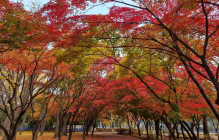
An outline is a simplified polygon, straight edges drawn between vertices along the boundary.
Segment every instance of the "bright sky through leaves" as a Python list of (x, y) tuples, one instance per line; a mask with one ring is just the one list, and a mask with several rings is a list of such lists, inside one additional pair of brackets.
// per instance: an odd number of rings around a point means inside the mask
[[(94, 4), (91, 4), (91, 6), (88, 6), (86, 11), (80, 14), (108, 14), (111, 7), (114, 6), (119, 6), (123, 7), (121, 6), (127, 7), (127, 6), (123, 4), (119, 4), (114, 2), (113, 3), (109, 3), (103, 4), (99, 3), (98, 5), (98, 3)], [(22, 3), (23, 3), (26, 9), (30, 10), (31, 5), (34, 3), (35, 3), (41, 7), (48, 2), (50, 1), (48, 0), (22, 0)], [(126, 0), (126, 2), (130, 2), (128, 3), (132, 4), (134, 3), (130, 0)], [(21, 1), (21, 0), (10, 0), (13, 1)]]

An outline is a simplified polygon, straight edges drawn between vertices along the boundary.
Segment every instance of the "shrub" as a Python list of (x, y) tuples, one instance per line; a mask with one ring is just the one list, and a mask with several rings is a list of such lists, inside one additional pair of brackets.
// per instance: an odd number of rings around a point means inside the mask
[(103, 129), (99, 128), (97, 128), (96, 131), (99, 132), (103, 132)]
[[(117, 134), (130, 134), (129, 129), (121, 128), (120, 128), (116, 130)], [(135, 131), (131, 130), (131, 134), (135, 133), (133, 132)]]

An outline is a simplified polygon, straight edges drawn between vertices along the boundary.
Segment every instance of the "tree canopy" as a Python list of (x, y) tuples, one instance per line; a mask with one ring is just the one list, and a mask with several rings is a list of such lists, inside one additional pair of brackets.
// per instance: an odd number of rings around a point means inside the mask
[[(46, 4), (31, 11), (27, 11), (21, 2), (12, 2), (8, 0), (1, 0), (0, 5), (0, 90), (0, 113), (4, 116), (2, 122), (0, 119), (0, 127), (4, 132), (4, 137), (11, 140), (15, 137), (18, 126), (23, 116), (28, 114), (34, 118), (29, 120), (35, 127), (32, 138), (36, 140), (40, 125), (55, 118), (57, 119), (57, 124), (55, 137), (61, 138), (61, 133), (65, 134), (63, 127), (67, 128), (69, 123), (71, 132), (75, 123), (81, 120), (84, 124), (84, 133), (99, 118), (105, 118), (107, 113), (122, 116), (129, 124), (131, 120), (138, 121), (159, 120), (163, 121), (168, 128), (171, 137), (175, 138), (174, 130), (179, 123), (189, 133), (189, 137), (193, 139), (199, 139), (189, 127), (186, 121), (190, 121), (194, 125), (202, 119), (206, 120), (206, 116), (219, 120), (218, 108), (219, 102), (219, 83), (218, 79), (219, 71), (218, 51), (219, 7), (218, 1), (200, 0), (160, 0), (156, 1), (142, 0), (123, 1), (117, 0), (51, 0)], [(125, 6), (111, 6), (108, 14), (90, 15), (81, 14), (91, 4), (103, 5), (111, 2), (123, 4)]]

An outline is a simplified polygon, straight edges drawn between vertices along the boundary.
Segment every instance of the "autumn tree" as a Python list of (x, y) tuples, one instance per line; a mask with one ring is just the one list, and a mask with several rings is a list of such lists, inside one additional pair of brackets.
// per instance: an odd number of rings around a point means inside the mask
[[(133, 3), (130, 3), (117, 0), (105, 1), (101, 0), (98, 2), (114, 2), (123, 4), (130, 7), (121, 7), (115, 6), (110, 9), (110, 14), (98, 16), (92, 15), (90, 16), (86, 15), (69, 17), (64, 20), (80, 21), (84, 26), (86, 30), (92, 29), (89, 33), (93, 33), (84, 37), (87, 41), (89, 37), (98, 40), (109, 40), (108, 44), (104, 44), (100, 41), (101, 47), (130, 47), (145, 48), (159, 52), (160, 52), (160, 55), (167, 55), (175, 57), (181, 61), (181, 66), (185, 67), (188, 74), (196, 85), (217, 118), (219, 119), (219, 115), (214, 106), (207, 95), (206, 91), (195, 75), (197, 74), (201, 76), (211, 83), (217, 93), (216, 104), (219, 104), (217, 99), (219, 95), (218, 72), (219, 68), (217, 58), (218, 54), (217, 47), (218, 22), (218, 3), (213, 1), (206, 1), (202, 0), (198, 1), (190, 1), (190, 2), (182, 0), (178, 1), (166, 0), (168, 1), (155, 1), (153, 2), (145, 0), (138, 0)], [(68, 45), (77, 43), (69, 40), (75, 40), (75, 33), (80, 34), (81, 27), (77, 32), (72, 33), (64, 40)], [(82, 3), (86, 4), (90, 2), (94, 3), (98, 1), (83, 1), (73, 3), (69, 3), (64, 6), (71, 7), (69, 6), (82, 7)], [(96, 47), (96, 45), (85, 41), (84, 47)], [(111, 44), (110, 42), (117, 39), (121, 40), (119, 44)], [(115, 31), (112, 36), (107, 33)], [(93, 32), (93, 29), (100, 29), (99, 31)], [(59, 0), (63, 4), (65, 1)], [(195, 68), (199, 65), (199, 69)], [(62, 42), (65, 46), (68, 46)], [(48, 8), (48, 6), (44, 8)]]
[[(22, 51), (22, 53), (18, 50), (14, 50), (14, 51), (2, 53), (1, 56), (1, 88), (1, 110), (7, 117), (4, 122), (5, 123), (1, 122), (0, 126), (4, 131), (5, 136), (9, 140), (13, 139), (17, 131), (18, 126), (21, 118), (28, 108), (32, 105), (32, 101), (38, 96), (45, 93), (46, 89), (47, 89), (62, 75), (59, 72), (57, 65), (55, 65), (55, 60), (52, 60), (49, 50), (39, 50), (34, 52), (30, 51)], [(44, 96), (49, 96), (49, 94), (45, 94)]]

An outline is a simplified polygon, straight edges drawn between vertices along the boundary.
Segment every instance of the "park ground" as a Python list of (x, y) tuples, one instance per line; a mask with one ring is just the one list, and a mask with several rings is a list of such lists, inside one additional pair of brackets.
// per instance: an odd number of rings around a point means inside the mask
[[(90, 135), (86, 136), (86, 140), (156, 140), (154, 139), (147, 139), (146, 135), (143, 135), (140, 137), (136, 134), (131, 135), (133, 136), (125, 135), (121, 135), (117, 134), (114, 132), (95, 132), (93, 136)], [(23, 135), (19, 135), (19, 132), (18, 132), (16, 140), (32, 140), (32, 132), (30, 131), (25, 131), (21, 134)], [(38, 140), (58, 140), (58, 138), (53, 138), (54, 134), (54, 132), (44, 132), (43, 136), (38, 136)], [(75, 132), (72, 137), (72, 140), (83, 140), (82, 136), (82, 132)], [(217, 140), (217, 136), (213, 134), (211, 134), (211, 136), (212, 140)], [(162, 139), (163, 140), (169, 140), (169, 137), (164, 135)], [(62, 136), (62, 140), (67, 140), (68, 138), (68, 136)], [(183, 138), (181, 138), (177, 140), (183, 140)], [(1, 137), (0, 137), (1, 140), (3, 138)], [(202, 137), (203, 136), (199, 137), (202, 138)]]
[[(96, 132), (93, 136), (93, 137), (90, 135), (86, 136), (86, 140), (139, 140), (141, 139), (137, 138), (131, 136), (119, 135), (115, 133), (101, 132)], [(22, 134), (22, 135), (17, 134), (17, 136), (16, 140), (32, 140), (32, 132), (30, 131), (24, 131)], [(38, 140), (58, 140), (58, 138), (53, 138), (54, 134), (54, 132), (44, 132), (43, 136), (38, 136)], [(72, 137), (72, 140), (83, 140), (82, 136), (82, 132), (75, 132)], [(68, 138), (68, 136), (62, 136), (62, 140), (67, 140)], [(0, 137), (1, 140), (3, 138), (1, 137)]]

